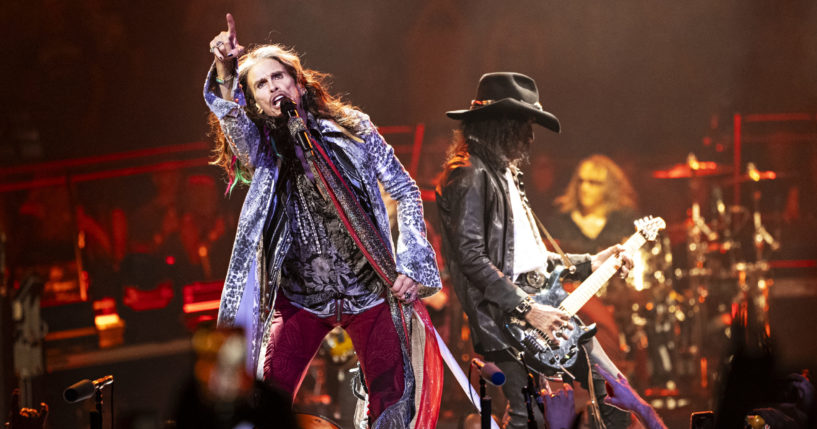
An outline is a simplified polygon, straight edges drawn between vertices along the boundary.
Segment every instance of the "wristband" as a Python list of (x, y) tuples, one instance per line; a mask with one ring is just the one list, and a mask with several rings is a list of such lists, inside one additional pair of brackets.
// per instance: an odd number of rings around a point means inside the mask
[(534, 301), (528, 296), (523, 299), (523, 301), (518, 304), (513, 310), (518, 316), (523, 317), (531, 311)]
[(231, 82), (234, 78), (235, 77), (231, 75), (223, 78), (218, 76), (216, 76), (214, 80), (219, 84), (224, 84), (228, 82)]

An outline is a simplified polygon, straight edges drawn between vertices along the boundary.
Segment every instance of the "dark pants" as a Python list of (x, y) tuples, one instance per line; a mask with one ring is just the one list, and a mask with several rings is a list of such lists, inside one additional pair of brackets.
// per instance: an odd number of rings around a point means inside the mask
[[(527, 373), (523, 365), (507, 350), (492, 352), (485, 354), (486, 360), (493, 362), (506, 374), (506, 381), (502, 386), (503, 392), (508, 401), (510, 420), (506, 428), (511, 429), (527, 429), (527, 413), (525, 399), (521, 389), (527, 385)], [(606, 392), (603, 379), (594, 377), (593, 379), (595, 392), (600, 408), (602, 419), (608, 429), (626, 429), (630, 423), (630, 417), (629, 413), (618, 409), (603, 402)], [(579, 361), (571, 371), (575, 375), (583, 388), (588, 389), (587, 378), (588, 370), (585, 356), (583, 352)], [(544, 418), (538, 406), (533, 404), (534, 416), (537, 428), (544, 427)]]
[(392, 321), (388, 303), (382, 303), (357, 315), (343, 314), (339, 322), (336, 317), (321, 318), (305, 310), (295, 307), (280, 293), (276, 301), (270, 335), (264, 363), (264, 379), (289, 393), (293, 399), (304, 378), (310, 363), (328, 332), (336, 326), (341, 326), (351, 338), (363, 372), (369, 394), (369, 416), (373, 422), (384, 410), (398, 401), (402, 395), (404, 387), (403, 356), (399, 338)]

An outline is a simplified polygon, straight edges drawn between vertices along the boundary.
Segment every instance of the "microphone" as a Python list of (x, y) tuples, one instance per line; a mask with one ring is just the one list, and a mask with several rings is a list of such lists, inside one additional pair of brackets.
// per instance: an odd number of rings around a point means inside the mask
[(312, 148), (311, 140), (304, 121), (300, 116), (294, 102), (290, 99), (286, 97), (283, 97), (280, 103), (281, 111), (287, 115), (288, 119), (288, 126), (290, 134), (305, 152), (311, 152)]
[(283, 113), (287, 114), (288, 117), (298, 117), (300, 116), (297, 111), (296, 105), (295, 105), (294, 101), (287, 97), (282, 97), (280, 104), (280, 108)]
[(114, 379), (113, 375), (108, 375), (92, 381), (87, 379), (84, 379), (72, 385), (65, 390), (63, 396), (66, 402), (71, 403), (79, 402), (89, 398), (98, 390), (109, 384), (113, 383)]
[(500, 386), (504, 384), (506, 380), (505, 374), (493, 363), (489, 362), (485, 362), (477, 358), (473, 358), (471, 364), (476, 367), (480, 372), (480, 376), (487, 381), (496, 386)]

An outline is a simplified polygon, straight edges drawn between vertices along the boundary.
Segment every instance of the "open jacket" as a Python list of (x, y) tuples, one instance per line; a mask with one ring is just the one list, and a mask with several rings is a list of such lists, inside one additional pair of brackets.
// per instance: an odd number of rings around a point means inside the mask
[[(281, 190), (277, 188), (281, 161), (262, 142), (258, 128), (246, 115), (243, 107), (247, 103), (236, 79), (233, 85), (233, 100), (224, 100), (214, 91), (215, 68), (211, 67), (204, 89), (204, 98), (209, 108), (216, 116), (235, 156), (252, 171), (253, 175), (241, 212), (229, 267), (222, 294), (218, 317), (218, 326), (244, 326), (249, 342), (249, 365), (259, 378), (264, 368), (260, 359), (264, 356), (282, 262), (292, 240)], [(428, 296), (440, 289), (441, 283), (433, 249), (427, 240), (419, 189), (394, 154), (393, 148), (388, 145), (365, 114), (355, 110), (366, 130), (353, 137), (333, 121), (318, 118), (317, 125), (323, 137), (323, 143), (346, 155), (354, 164), (373, 209), (377, 229), (387, 243), (392, 243), (388, 217), (378, 186), (378, 181), (398, 204), (398, 221), (399, 233), (396, 249), (390, 249), (396, 258), (397, 271), (421, 283), (420, 297)], [(399, 336), (403, 334), (402, 320), (411, 321), (411, 307), (397, 305), (391, 294), (386, 293)], [(273, 249), (274, 259), (264, 254), (264, 227), (270, 209), (271, 244), (266, 248)], [(404, 356), (406, 380), (405, 397), (413, 394), (413, 374), (408, 358)]]
[[(492, 168), (476, 155), (460, 154), (449, 160), (437, 190), (437, 202), (442, 225), (443, 251), (455, 290), (469, 319), (471, 334), (476, 352), (483, 353), (506, 349), (512, 346), (510, 339), (502, 327), (504, 318), (528, 295), (513, 282), (514, 242), (513, 216), (509, 198), (508, 182), (503, 175), (504, 171)], [(569, 258), (577, 267), (576, 276), (585, 277), (590, 273), (590, 254), (569, 254)], [(549, 268), (562, 263), (558, 254), (548, 251), (546, 264)]]

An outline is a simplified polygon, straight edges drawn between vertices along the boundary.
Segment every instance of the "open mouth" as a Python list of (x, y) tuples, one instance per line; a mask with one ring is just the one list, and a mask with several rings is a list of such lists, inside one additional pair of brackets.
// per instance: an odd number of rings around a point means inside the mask
[(275, 107), (280, 107), (280, 104), (283, 99), (286, 98), (284, 95), (278, 95), (273, 98), (272, 102)]

